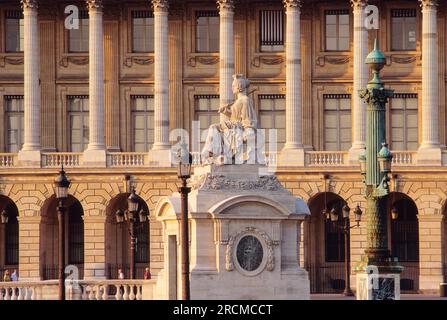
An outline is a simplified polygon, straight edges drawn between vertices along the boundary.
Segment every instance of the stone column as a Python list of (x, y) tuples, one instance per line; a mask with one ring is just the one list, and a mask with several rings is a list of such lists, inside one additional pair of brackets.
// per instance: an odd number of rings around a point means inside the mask
[(367, 4), (367, 0), (351, 0), (351, 4), (353, 9), (353, 56), (354, 60), (353, 73), (352, 113), (352, 146), (349, 152), (350, 157), (350, 162), (358, 163), (358, 156), (365, 147), (366, 123), (366, 105), (359, 95), (359, 91), (365, 88), (368, 82), (368, 67), (365, 63), (365, 59), (368, 53), (368, 32), (365, 26), (365, 8)]
[(86, 0), (89, 13), (89, 142), (87, 150), (84, 153), (84, 163), (90, 166), (105, 166), (106, 160), (104, 126), (104, 55), (103, 40), (104, 36), (103, 31), (103, 11), (102, 0)]
[(40, 86), (39, 82), (40, 72), (38, 18), (38, 5), (37, 0), (21, 0), (24, 17), (24, 143), (22, 148), (19, 153), (19, 160), (25, 165), (36, 166), (40, 166), (40, 154), (41, 146), (40, 139), (41, 135), (40, 128)]
[(418, 163), (425, 164), (441, 164), (441, 153), (439, 141), (439, 125), (438, 121), (439, 117), (438, 102), (438, 62), (437, 29), (437, 10), (438, 0), (419, 0), (422, 8), (422, 125), (422, 140), (418, 152)]
[(283, 0), (286, 14), (286, 40), (285, 44), (286, 48), (286, 144), (281, 152), (280, 161), (281, 165), (304, 165), (304, 150), (302, 140), (302, 111), (301, 90), (302, 86), (301, 81), (301, 46), (300, 9), (302, 4), (302, 0)]
[[(219, 45), (220, 65), (220, 78), (219, 87), (220, 105), (222, 106), (234, 102), (234, 95), (232, 91), (232, 84), (233, 80), (232, 77), (234, 73), (234, 31), (233, 33), (234, 4), (233, 0), (218, 0), (217, 2), (220, 18), (220, 31), (219, 37), (220, 41)], [(220, 114), (221, 120), (224, 120), (227, 116)]]
[(169, 123), (169, 74), (168, 63), (169, 59), (168, 40), (168, 0), (151, 0), (154, 12), (154, 54), (155, 58), (154, 69), (154, 143), (150, 153), (150, 160), (152, 165), (159, 166), (170, 166)]

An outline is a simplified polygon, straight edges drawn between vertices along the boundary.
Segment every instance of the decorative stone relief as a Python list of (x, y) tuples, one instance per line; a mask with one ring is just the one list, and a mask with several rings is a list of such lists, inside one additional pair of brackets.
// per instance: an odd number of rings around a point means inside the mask
[(154, 11), (162, 11), (167, 12), (169, 8), (169, 4), (167, 0), (151, 0)]
[(38, 9), (38, 1), (36, 0), (21, 0), (21, 4), (23, 9)]
[(190, 57), (187, 61), (187, 65), (191, 67), (196, 67), (197, 63), (205, 65), (213, 65), (218, 63), (219, 61), (219, 57), (217, 56), (193, 56), (195, 57)]
[(403, 64), (409, 64), (419, 61), (418, 65), (421, 65), (422, 55), (418, 54), (420, 55), (394, 55), (386, 56), (386, 65), (388, 66), (392, 64), (394, 61), (394, 63)]
[(86, 0), (87, 6), (89, 10), (95, 9), (97, 10), (101, 10), (103, 9), (102, 0)]
[(257, 56), (259, 57), (254, 57), (251, 62), (251, 65), (254, 67), (258, 68), (262, 65), (260, 64), (271, 65), (278, 65), (283, 63), (284, 61), (284, 57), (280, 56)]
[(219, 10), (234, 10), (234, 1), (232, 0), (220, 0), (216, 1)]
[(64, 57), (60, 60), (59, 65), (66, 68), (71, 63), (79, 66), (88, 65), (89, 61), (89, 57), (88, 56), (82, 57), (73, 57), (67, 56), (65, 57)]
[(124, 65), (125, 66), (129, 68), (132, 67), (133, 63), (140, 65), (149, 65), (153, 64), (155, 60), (154, 57), (128, 57), (126, 58), (125, 58), (123, 63)]
[(10, 57), (2, 56), (4, 57), (0, 57), (0, 67), (4, 68), (7, 64), (14, 65), (23, 65), (24, 63), (24, 58), (22, 57)]
[[(264, 243), (265, 248), (263, 254), (266, 255), (266, 262), (264, 267), (269, 271), (274, 271), (275, 264), (273, 248), (275, 244), (265, 232), (253, 227), (247, 227), (231, 237), (230, 238), (226, 247), (225, 255), (226, 267), (225, 265), (227, 271), (233, 271), (235, 267), (234, 256), (235, 245), (237, 245), (240, 239), (247, 235), (251, 235), (256, 237)], [(262, 262), (259, 267), (263, 269)]]
[(326, 63), (336, 65), (340, 65), (348, 63), (350, 61), (350, 57), (349, 56), (333, 55), (328, 55), (324, 56), (321, 56), (317, 57), (316, 61), (316, 65), (321, 66), (319, 67), (324, 67)]
[(223, 175), (205, 174), (207, 175), (202, 175), (195, 179), (191, 179), (191, 185), (193, 189), (208, 190), (262, 190), (273, 191), (282, 190), (283, 188), (276, 176), (261, 176), (256, 180), (251, 180), (243, 179), (237, 180), (229, 178)]

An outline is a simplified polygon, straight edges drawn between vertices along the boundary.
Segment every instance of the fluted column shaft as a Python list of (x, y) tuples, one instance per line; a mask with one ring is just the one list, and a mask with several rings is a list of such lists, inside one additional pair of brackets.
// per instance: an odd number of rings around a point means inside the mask
[(438, 70), (437, 25), (437, 1), (433, 0), (420, 0), (422, 9), (422, 98), (422, 135), (421, 148), (439, 148), (438, 120), (439, 116), (438, 105)]
[(22, 4), (24, 16), (24, 143), (21, 151), (35, 151), (41, 149), (40, 136), (40, 88), (39, 81), (40, 65), (38, 21), (37, 19), (38, 13), (37, 1), (33, 0), (24, 0)]
[(154, 9), (154, 54), (155, 58), (154, 69), (154, 142), (153, 149), (169, 149), (169, 96), (168, 45), (168, 0), (152, 0), (152, 4)]
[(104, 76), (103, 31), (103, 18), (102, 1), (96, 0), (88, 0), (87, 3), (89, 11), (89, 139), (88, 150), (105, 150), (104, 135)]
[[(233, 22), (234, 24), (234, 7), (233, 0), (219, 0), (217, 2), (219, 10), (220, 20), (219, 48), (220, 58), (220, 83), (219, 87), (220, 101), (221, 106), (234, 102), (234, 95), (232, 91), (232, 77), (234, 73), (234, 29)], [(225, 115), (221, 114), (221, 120), (226, 119)]]
[(286, 140), (285, 149), (303, 149), (302, 138), (302, 111), (301, 90), (302, 86), (301, 81), (301, 47), (300, 12), (301, 0), (284, 0), (286, 16)]
[(351, 4), (353, 8), (353, 57), (354, 61), (353, 72), (353, 84), (352, 107), (352, 149), (362, 149), (365, 147), (366, 109), (366, 104), (359, 96), (358, 92), (366, 87), (368, 82), (368, 66), (364, 63), (368, 52), (368, 33), (365, 24), (365, 17), (366, 17), (364, 9), (367, 4), (367, 0), (351, 0)]

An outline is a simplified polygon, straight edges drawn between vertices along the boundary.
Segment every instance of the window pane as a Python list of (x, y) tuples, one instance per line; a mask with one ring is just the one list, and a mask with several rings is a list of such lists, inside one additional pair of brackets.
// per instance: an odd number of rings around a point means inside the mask
[(6, 52), (18, 52), (23, 51), (23, 23), (24, 23), (23, 19), (13, 18), (6, 18)]

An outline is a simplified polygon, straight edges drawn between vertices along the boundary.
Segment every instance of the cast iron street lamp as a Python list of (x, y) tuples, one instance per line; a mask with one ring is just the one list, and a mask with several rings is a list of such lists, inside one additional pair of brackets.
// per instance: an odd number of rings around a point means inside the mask
[(190, 290), (189, 267), (189, 242), (188, 219), (188, 195), (192, 189), (187, 186), (187, 179), (189, 179), (191, 175), (192, 156), (186, 148), (186, 144), (182, 144), (182, 145), (178, 152), (178, 177), (182, 180), (182, 185), (177, 189), (181, 195), (181, 239), (182, 273), (182, 300), (190, 300)]
[(65, 300), (65, 234), (65, 212), (66, 210), (64, 202), (68, 199), (68, 190), (71, 183), (66, 176), (62, 166), (58, 177), (54, 180), (55, 194), (58, 202), (57, 206), (58, 220), (59, 240), (58, 255), (58, 262), (59, 296), (59, 300)]
[(133, 187), (127, 201), (128, 207), (125, 213), (119, 209), (116, 213), (116, 220), (118, 224), (124, 223), (126, 219), (128, 223), (128, 230), (130, 237), (130, 279), (135, 279), (136, 271), (135, 253), (136, 243), (135, 229), (137, 224), (140, 223), (140, 228), (147, 220), (147, 214), (142, 207), (138, 212), (139, 206), (139, 198), (136, 194)]
[(352, 296), (354, 295), (350, 287), (350, 229), (355, 227), (359, 227), (361, 219), (362, 212), (358, 204), (354, 211), (356, 225), (352, 226), (350, 224), (350, 220), (349, 216), (350, 212), (350, 209), (348, 205), (343, 205), (342, 211), (343, 223), (339, 224), (339, 219), (337, 211), (333, 208), (328, 215), (327, 209), (323, 209), (323, 213), (328, 220), (330, 219), (332, 223), (338, 227), (343, 232), (344, 236), (344, 242), (345, 272), (345, 286), (343, 294), (346, 296)]
[(374, 50), (367, 55), (365, 63), (370, 65), (373, 73), (373, 78), (369, 81), (366, 89), (360, 91), (360, 97), (367, 103), (366, 136), (366, 153), (359, 156), (361, 172), (364, 177), (365, 191), (365, 195), (367, 202), (367, 248), (365, 251), (366, 259), (364, 267), (372, 266), (377, 267), (379, 273), (398, 273), (401, 268), (391, 262), (391, 256), (388, 249), (387, 228), (387, 219), (385, 198), (389, 195), (389, 183), (390, 179), (388, 175), (391, 171), (392, 155), (385, 142), (386, 132), (386, 104), (389, 98), (393, 97), (394, 91), (385, 88), (379, 76), (379, 72), (384, 66), (386, 62), (384, 54), (377, 49), (377, 38), (374, 43)]

